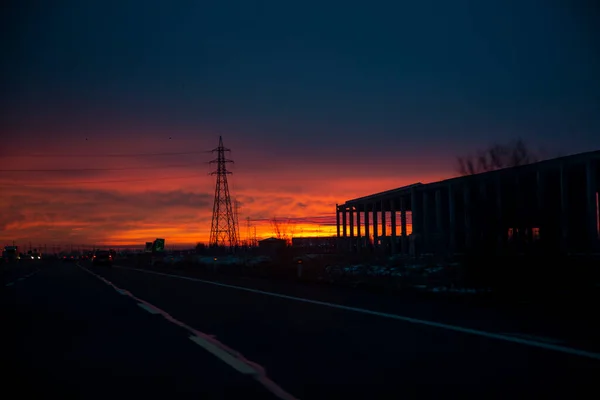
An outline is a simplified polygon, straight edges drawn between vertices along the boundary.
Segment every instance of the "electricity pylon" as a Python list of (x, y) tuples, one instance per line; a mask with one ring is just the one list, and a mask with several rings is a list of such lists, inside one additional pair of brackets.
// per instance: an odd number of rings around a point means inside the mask
[(217, 169), (210, 174), (217, 176), (216, 183), (210, 237), (210, 246), (228, 246), (231, 248), (235, 247), (238, 243), (237, 223), (231, 201), (227, 179), (227, 175), (232, 174), (227, 169), (227, 164), (234, 161), (225, 158), (225, 152), (230, 152), (231, 150), (223, 146), (222, 136), (219, 136), (219, 146), (211, 151), (217, 153), (217, 158), (209, 162), (212, 164), (217, 164)]

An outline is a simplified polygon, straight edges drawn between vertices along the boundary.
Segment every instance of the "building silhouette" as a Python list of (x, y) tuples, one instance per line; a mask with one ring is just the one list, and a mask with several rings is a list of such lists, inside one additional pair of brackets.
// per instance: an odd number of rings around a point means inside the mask
[(449, 255), (477, 251), (488, 255), (540, 251), (567, 254), (587, 254), (599, 252), (599, 235), (600, 227), (598, 198), (600, 157), (600, 150), (538, 162), (532, 164), (444, 180), (427, 184), (419, 183), (350, 200), (336, 206), (338, 250), (347, 251), (374, 251), (411, 256), (427, 254), (444, 254)]

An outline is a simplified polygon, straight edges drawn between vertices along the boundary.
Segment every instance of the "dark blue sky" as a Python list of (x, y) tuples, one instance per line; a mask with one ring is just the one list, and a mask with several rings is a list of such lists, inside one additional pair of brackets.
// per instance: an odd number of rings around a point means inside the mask
[(522, 137), (533, 146), (569, 153), (600, 148), (600, 64), (598, 34), (592, 25), (594, 10), (562, 1), (509, 0), (435, 1), (216, 1), (73, 1), (19, 2), (3, 17), (9, 39), (3, 53), (4, 133), (29, 138), (52, 134), (60, 140), (118, 130), (150, 129), (155, 136), (158, 129), (190, 138), (190, 143), (214, 142), (215, 131), (225, 135), (232, 146), (263, 147), (288, 156), (310, 150), (315, 160), (328, 158), (336, 152), (352, 157), (363, 154), (365, 163), (377, 155), (394, 156), (452, 157), (493, 142)]

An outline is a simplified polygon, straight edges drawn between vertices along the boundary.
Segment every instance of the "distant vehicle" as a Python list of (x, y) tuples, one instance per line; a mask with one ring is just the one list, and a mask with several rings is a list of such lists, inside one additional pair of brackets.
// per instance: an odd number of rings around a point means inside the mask
[(62, 261), (67, 262), (77, 262), (79, 259), (79, 254), (75, 253), (68, 253), (70, 254), (65, 254), (61, 257)]
[(6, 246), (3, 251), (3, 259), (7, 262), (14, 262), (20, 259), (20, 256), (18, 250), (18, 246)]
[(101, 265), (107, 265), (111, 266), (113, 261), (113, 256), (110, 251), (99, 250), (94, 253), (94, 254), (92, 258), (92, 263), (94, 266)]
[(171, 266), (176, 266), (183, 262), (184, 262), (185, 258), (179, 253), (168, 253), (164, 258), (163, 260), (164, 264)]

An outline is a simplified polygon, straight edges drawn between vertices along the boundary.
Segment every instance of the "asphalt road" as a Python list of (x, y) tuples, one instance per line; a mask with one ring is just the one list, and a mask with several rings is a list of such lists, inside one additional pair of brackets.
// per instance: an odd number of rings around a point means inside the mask
[[(64, 393), (125, 397), (164, 394), (176, 399), (199, 393), (204, 398), (283, 398), (287, 399), (378, 398), (524, 398), (589, 397), (600, 373), (600, 357), (588, 335), (572, 336), (572, 329), (556, 340), (558, 331), (544, 324), (529, 324), (519, 319), (512, 321), (481, 309), (437, 308), (428, 303), (378, 300), (376, 296), (347, 296), (333, 290), (278, 285), (261, 286), (256, 281), (239, 281), (235, 287), (129, 269), (55, 264), (2, 290), (2, 304), (13, 345), (9, 346), (15, 372), (26, 381), (20, 385)], [(534, 327), (538, 336), (530, 336)]]
[[(168, 321), (154, 311), (128, 296), (120, 294), (99, 279), (81, 269), (75, 264), (57, 264), (49, 265), (40, 263), (33, 272), (22, 274), (13, 270), (1, 289), (2, 369), (3, 392), (17, 394), (22, 397), (101, 399), (112, 398), (241, 398), (247, 396), (258, 399), (277, 399), (251, 375), (239, 372), (190, 339), (189, 331)], [(23, 272), (30, 269), (29, 265), (22, 264)]]

